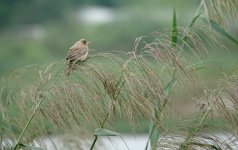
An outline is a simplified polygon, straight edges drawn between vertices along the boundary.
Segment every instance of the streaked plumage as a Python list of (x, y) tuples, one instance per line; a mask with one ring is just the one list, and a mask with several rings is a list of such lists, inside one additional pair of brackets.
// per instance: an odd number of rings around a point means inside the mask
[(90, 42), (86, 41), (88, 40), (82, 39), (77, 42), (69, 49), (66, 59), (68, 65), (68, 69), (66, 75), (70, 75), (71, 72), (75, 65), (78, 61), (83, 61), (87, 58), (88, 54), (88, 43)]

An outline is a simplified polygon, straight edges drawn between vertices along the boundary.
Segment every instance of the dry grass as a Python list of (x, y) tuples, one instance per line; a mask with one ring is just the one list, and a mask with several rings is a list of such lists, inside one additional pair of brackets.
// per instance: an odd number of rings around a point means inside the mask
[[(189, 30), (182, 28), (178, 28), (178, 41), (175, 47), (171, 45), (171, 35), (169, 30), (165, 30), (146, 36), (136, 39), (133, 52), (127, 53), (102, 53), (91, 56), (87, 61), (79, 64), (69, 77), (65, 77), (65, 64), (62, 62), (53, 63), (46, 67), (41, 68), (36, 66), (31, 66), (19, 71), (14, 72), (11, 76), (3, 78), (1, 82), (2, 86), (0, 92), (1, 129), (1, 143), (3, 143), (3, 139), (9, 138), (14, 142), (19, 136), (20, 143), (30, 143), (36, 138), (46, 135), (62, 134), (70, 132), (85, 132), (90, 129), (99, 127), (106, 120), (105, 127), (112, 128), (114, 119), (125, 118), (130, 123), (132, 128), (136, 128), (136, 124), (143, 124), (140, 119), (143, 118), (152, 121), (160, 131), (158, 145), (161, 147), (167, 147), (173, 149), (225, 149), (223, 148), (231, 149), (233, 141), (228, 139), (227, 143), (222, 139), (207, 132), (202, 134), (207, 130), (214, 128), (220, 128), (219, 131), (226, 131), (222, 128), (229, 127), (226, 130), (230, 132), (237, 130), (237, 98), (237, 73), (233, 73), (225, 76), (224, 84), (208, 93), (201, 93), (208, 99), (202, 98), (207, 102), (205, 107), (199, 113), (195, 114), (191, 118), (185, 117), (181, 120), (177, 119), (179, 127), (169, 126), (166, 122), (171, 119), (169, 113), (175, 111), (171, 104), (170, 95), (178, 89), (185, 89), (189, 90), (190, 85), (196, 86), (198, 80), (196, 61), (200, 62), (205, 58), (209, 56), (209, 47), (224, 49), (224, 47), (218, 34), (207, 28), (194, 26)], [(221, 127), (211, 124), (206, 124), (209, 118), (226, 120), (227, 124)], [(211, 1), (204, 3), (204, 8), (217, 6), (223, 11), (223, 5), (229, 4), (224, 1), (218, 1), (214, 3), (208, 3)], [(177, 85), (169, 87), (172, 80), (176, 80)], [(211, 9), (208, 13), (210, 16), (216, 11)], [(178, 138), (173, 136), (169, 141), (167, 137), (172, 135), (178, 135)], [(23, 82), (28, 80), (29, 75), (32, 77), (31, 82)], [(229, 10), (235, 15), (235, 10)], [(154, 39), (147, 42), (147, 38)], [(237, 133), (234, 133), (233, 137), (237, 137)], [(19, 86), (12, 86), (16, 84), (17, 82)], [(184, 41), (184, 35), (187, 35)]]
[(224, 27), (226, 27), (227, 28), (230, 21), (235, 21), (233, 22), (238, 23), (237, 21), (238, 17), (238, 1), (234, 0), (201, 0), (201, 3), (203, 7), (204, 11), (204, 13), (208, 19), (212, 19), (213, 20)]

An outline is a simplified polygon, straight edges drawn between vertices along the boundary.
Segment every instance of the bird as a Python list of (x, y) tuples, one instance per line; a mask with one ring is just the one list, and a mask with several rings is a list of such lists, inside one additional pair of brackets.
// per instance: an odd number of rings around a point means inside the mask
[(81, 39), (78, 41), (71, 47), (70, 48), (65, 59), (68, 66), (68, 68), (66, 74), (68, 76), (69, 76), (75, 65), (78, 61), (82, 62), (86, 60), (88, 56), (88, 50), (89, 52), (88, 45), (90, 42), (84, 39)]

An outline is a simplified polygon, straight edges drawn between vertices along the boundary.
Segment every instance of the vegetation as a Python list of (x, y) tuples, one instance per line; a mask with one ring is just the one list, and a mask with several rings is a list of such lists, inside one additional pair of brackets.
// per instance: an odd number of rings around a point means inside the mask
[[(236, 64), (229, 73), (221, 72), (221, 80), (216, 81), (217, 87), (209, 89), (202, 86), (201, 70), (205, 69), (210, 66), (207, 60), (212, 52), (225, 49), (224, 38), (237, 44), (237, 40), (227, 32), (229, 28), (226, 16), (238, 17), (238, 2), (229, 0), (209, 1), (201, 0), (199, 7), (187, 27), (179, 27), (175, 7), (173, 14), (173, 21), (171, 29), (165, 29), (146, 36), (139, 37), (135, 40), (133, 50), (129, 52), (99, 53), (90, 56), (87, 61), (79, 64), (70, 77), (65, 76), (65, 65), (63, 60), (46, 66), (31, 65), (15, 71), (10, 76), (2, 77), (1, 84), (0, 98), (1, 105), (0, 109), (1, 113), (0, 119), (2, 123), (0, 127), (0, 141), (2, 149), (18, 148), (42, 149), (34, 145), (34, 140), (44, 136), (69, 133), (82, 137), (88, 136), (90, 141), (87, 146), (93, 149), (97, 144), (97, 139), (101, 136), (116, 136), (120, 134), (114, 131), (115, 120), (123, 118), (127, 120), (135, 132), (144, 124), (144, 120), (150, 121), (149, 138), (145, 149), (169, 148), (174, 149), (232, 149), (237, 148), (232, 138), (237, 136), (237, 110), (238, 106), (237, 83), (237, 74), (238, 68)], [(182, 101), (176, 99), (182, 91), (187, 99), (197, 98), (198, 103), (187, 105)], [(215, 132), (229, 133), (233, 136), (226, 141), (215, 134)], [(181, 109), (175, 108), (180, 102), (187, 107), (185, 112)], [(90, 131), (91, 128), (95, 129), (94, 140)], [(5, 143), (5, 138), (15, 142)], [(198, 107), (197, 111), (188, 111)], [(198, 23), (200, 17), (202, 21)]]

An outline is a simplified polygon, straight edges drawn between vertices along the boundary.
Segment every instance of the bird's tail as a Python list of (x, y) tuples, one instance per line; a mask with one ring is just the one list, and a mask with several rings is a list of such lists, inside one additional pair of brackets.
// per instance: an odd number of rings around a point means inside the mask
[(66, 71), (66, 76), (69, 76), (73, 68), (73, 64), (69, 63), (68, 66), (67, 73)]

